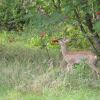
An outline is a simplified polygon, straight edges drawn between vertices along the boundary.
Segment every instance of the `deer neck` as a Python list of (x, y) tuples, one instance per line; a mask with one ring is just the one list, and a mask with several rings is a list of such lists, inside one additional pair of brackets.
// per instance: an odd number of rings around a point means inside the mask
[(63, 57), (66, 56), (67, 52), (66, 47), (66, 45), (62, 45), (64, 46), (61, 46), (61, 50)]

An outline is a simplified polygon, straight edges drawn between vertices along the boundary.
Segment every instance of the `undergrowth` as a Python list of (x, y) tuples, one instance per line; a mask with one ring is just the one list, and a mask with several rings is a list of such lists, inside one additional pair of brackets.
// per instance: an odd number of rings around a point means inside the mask
[[(82, 62), (81, 64), (77, 65), (75, 65), (73, 72), (74, 73), (68, 73), (66, 72), (66, 68), (60, 68), (59, 66), (62, 58), (60, 54), (59, 55), (59, 50), (55, 49), (49, 49), (50, 57), (50, 59), (49, 60), (48, 55), (45, 49), (35, 48), (29, 48), (20, 44), (14, 45), (15, 44), (5, 45), (1, 44), (0, 47), (0, 100), (66, 100), (67, 97), (68, 99), (69, 100), (99, 100), (100, 86), (100, 79), (97, 79), (93, 74), (91, 71), (90, 67), (86, 65)], [(92, 96), (91, 98), (91, 94), (93, 94)], [(6, 96), (5, 94), (6, 92)]]

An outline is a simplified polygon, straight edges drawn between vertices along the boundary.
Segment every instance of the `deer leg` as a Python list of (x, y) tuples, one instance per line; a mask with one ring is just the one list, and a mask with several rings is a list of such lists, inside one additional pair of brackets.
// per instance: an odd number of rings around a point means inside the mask
[(64, 67), (65, 62), (64, 58), (60, 63), (60, 68)]
[(72, 63), (68, 63), (67, 66), (67, 72), (73, 72), (73, 64)]
[(91, 67), (93, 72), (96, 73), (96, 74), (99, 79), (100, 76), (100, 74), (99, 76), (100, 72), (98, 68), (96, 68), (95, 64), (91, 63), (90, 66)]

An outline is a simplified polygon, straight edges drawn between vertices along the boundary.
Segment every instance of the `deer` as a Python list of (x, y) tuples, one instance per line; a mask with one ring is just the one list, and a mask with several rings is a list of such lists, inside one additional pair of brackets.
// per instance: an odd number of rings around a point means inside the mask
[(63, 38), (62, 39), (58, 39), (58, 43), (60, 46), (61, 47), (61, 51), (63, 58), (64, 61), (67, 62), (67, 71), (69, 72), (73, 70), (73, 66), (76, 64), (80, 64), (83, 58), (86, 62), (85, 63), (89, 65), (89, 67), (93, 70), (91, 71), (96, 72), (96, 74), (98, 77), (100, 73), (99, 69), (95, 66), (97, 60), (97, 56), (93, 53), (90, 51), (68, 51), (66, 48), (68, 42), (69, 44), (70, 40), (71, 39)]

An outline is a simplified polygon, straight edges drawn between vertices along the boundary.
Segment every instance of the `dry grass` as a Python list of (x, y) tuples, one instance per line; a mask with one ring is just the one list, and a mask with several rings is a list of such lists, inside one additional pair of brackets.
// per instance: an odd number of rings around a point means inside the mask
[[(82, 64), (78, 65), (75, 66), (74, 73), (70, 74), (68, 72), (67, 74), (65, 70), (60, 68), (59, 65), (61, 60), (61, 56), (60, 56), (58, 51), (54, 50), (49, 50), (51, 58), (51, 60), (48, 60), (48, 56), (47, 53), (44, 48), (42, 50), (38, 48), (32, 49), (34, 48), (29, 48), (23, 47), (19, 45), (15, 45), (7, 46), (1, 45), (0, 50), (0, 87), (5, 87), (3, 88), (11, 89), (7, 96), (3, 96), (6, 97), (5, 100), (18, 100), (14, 98), (19, 98), (21, 94), (20, 93), (28, 95), (25, 100), (30, 100), (32, 99), (30, 98), (35, 98), (31, 100), (51, 100), (56, 100), (59, 96), (60, 99), (58, 100), (66, 100), (64, 99), (67, 95), (70, 99), (68, 100), (73, 100), (69, 95), (72, 92), (70, 91), (77, 91), (83, 88), (82, 93), (85, 92), (84, 88), (91, 89), (90, 91), (96, 89), (98, 89), (95, 91), (99, 91), (100, 87), (100, 79), (94, 79), (90, 69), (86, 65)], [(53, 61), (53, 66), (51, 66), (52, 64), (49, 64)], [(60, 95), (61, 92), (63, 96), (63, 98), (61, 95), (61, 98)], [(65, 94), (67, 90), (67, 93), (70, 92), (69, 94)], [(87, 96), (88, 92), (87, 91), (86, 97), (88, 98)], [(75, 95), (77, 99), (77, 94)], [(30, 94), (34, 94), (34, 96), (32, 95)], [(49, 97), (53, 97), (51, 99)], [(82, 96), (81, 92), (80, 95)], [(0, 100), (4, 100), (4, 97), (3, 99)], [(12, 90), (13, 88), (14, 92)], [(85, 66), (85, 70), (84, 68)], [(18, 91), (18, 95), (17, 93)]]
[(88, 85), (89, 82), (93, 80), (93, 83), (95, 80), (92, 76), (91, 70), (86, 66), (84, 71), (84, 65), (80, 64), (81, 65), (76, 65), (76, 67), (74, 73), (69, 75), (63, 70), (59, 68), (59, 64), (61, 59), (60, 60), (59, 54), (58, 52), (50, 50), (50, 55), (52, 59), (53, 63), (53, 65), (51, 68), (50, 64), (50, 60), (49, 62), (47, 54), (45, 50), (46, 49), (39, 50), (41, 49), (35, 48), (37, 49), (31, 49), (23, 47), (17, 46), (1, 46), (0, 51), (0, 71), (1, 69), (0, 78), (0, 84), (5, 85), (12, 87), (14, 87), (18, 89), (29, 89), (29, 90), (33, 88), (46, 87), (54, 87), (58, 86), (65, 85), (65, 87), (74, 88), (74, 87), (76, 88), (83, 85)]

